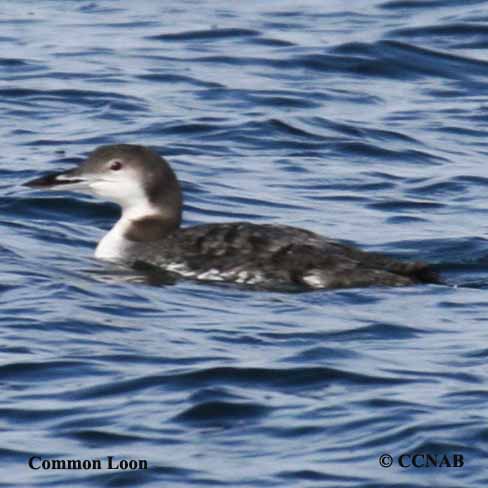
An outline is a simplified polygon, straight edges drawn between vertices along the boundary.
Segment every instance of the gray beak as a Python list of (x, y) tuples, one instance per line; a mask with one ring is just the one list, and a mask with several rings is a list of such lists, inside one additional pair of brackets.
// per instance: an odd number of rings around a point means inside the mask
[(38, 189), (61, 189), (61, 187), (72, 188), (78, 188), (86, 185), (86, 179), (81, 176), (80, 175), (79, 167), (65, 172), (51, 173), (24, 183), (23, 186)]

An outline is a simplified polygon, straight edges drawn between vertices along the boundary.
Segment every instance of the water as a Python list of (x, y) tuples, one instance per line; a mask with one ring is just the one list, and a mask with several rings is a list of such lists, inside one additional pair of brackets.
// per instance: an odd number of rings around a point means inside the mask
[[(47, 487), (171, 486), (280, 487), (487, 487), (487, 458), (488, 256), (487, 228), (488, 14), (486, 2), (439, 0), (267, 2), (133, 2), (98, 1), (3, 2), (0, 23), (1, 244), (0, 486)], [(82, 195), (33, 192), (19, 185), (46, 171), (70, 168), (98, 144), (136, 141), (154, 147), (171, 161), (185, 187), (185, 223), (243, 220), (293, 224), (403, 258), (424, 259), (434, 263), (452, 285), (301, 293), (270, 293), (184, 281), (171, 286), (149, 286), (137, 272), (113, 268), (91, 258), (96, 243), (117, 216), (116, 207)], [(27, 463), (32, 455), (48, 459), (145, 459), (149, 470), (32, 470)], [(402, 468), (397, 461), (403, 453), (463, 454), (464, 467)], [(392, 468), (380, 467), (378, 457), (386, 452), (395, 458)]]

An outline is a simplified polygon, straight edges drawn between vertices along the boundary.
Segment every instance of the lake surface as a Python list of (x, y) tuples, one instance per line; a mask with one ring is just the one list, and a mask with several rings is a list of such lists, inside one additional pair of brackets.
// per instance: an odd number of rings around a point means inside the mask
[[(0, 352), (0, 487), (146, 487), (339, 488), (417, 487), (470, 488), (487, 487), (488, 429), (488, 208), (488, 2), (472, 0), (308, 1), (225, 2), (221, 1), (137, 2), (110, 1), (5, 1), (0, 13), (0, 172)], [(238, 220), (295, 225), (405, 259), (432, 261), (450, 285), (281, 293), (181, 281), (172, 286), (152, 286), (137, 272), (97, 262), (92, 256), (97, 242), (119, 215), (116, 206), (80, 194), (33, 192), (20, 184), (47, 171), (70, 169), (98, 145), (121, 142), (146, 144), (169, 158), (185, 189), (185, 225)], [(64, 459), (105, 459), (147, 460), (148, 470), (72, 470), (32, 469), (28, 463)], [(461, 454), (464, 466), (401, 467), (400, 455), (428, 454), (451, 459)], [(394, 457), (390, 469), (379, 465), (383, 453)]]

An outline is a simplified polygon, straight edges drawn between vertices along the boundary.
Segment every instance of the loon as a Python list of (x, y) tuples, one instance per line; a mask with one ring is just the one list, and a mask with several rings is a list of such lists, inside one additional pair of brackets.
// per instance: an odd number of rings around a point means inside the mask
[(102, 146), (94, 150), (81, 165), (68, 171), (48, 174), (24, 184), (29, 187), (39, 189), (73, 190), (90, 193), (116, 203), (122, 208), (121, 217), (97, 245), (95, 255), (98, 259), (119, 262), (136, 267), (143, 264), (174, 276), (201, 280), (231, 282), (267, 289), (292, 286), (302, 289), (327, 289), (378, 286), (405, 286), (423, 283), (441, 283), (439, 275), (423, 262), (403, 262), (378, 253), (367, 252), (303, 229), (282, 225), (241, 222), (205, 224), (182, 228), (182, 193), (177, 177), (165, 159), (151, 149), (141, 145), (117, 144)]

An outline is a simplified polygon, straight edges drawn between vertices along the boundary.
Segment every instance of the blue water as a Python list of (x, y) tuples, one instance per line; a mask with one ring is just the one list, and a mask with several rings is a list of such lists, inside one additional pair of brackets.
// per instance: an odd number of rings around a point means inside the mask
[[(475, 488), (488, 486), (488, 366), (488, 204), (488, 7), (485, 1), (428, 0), (264, 2), (185, 1), (169, 2), (85, 1), (3, 2), (0, 17), (0, 188), (0, 345), (0, 486), (43, 487), (330, 487)], [(98, 262), (91, 257), (97, 242), (118, 216), (117, 207), (84, 195), (32, 192), (20, 184), (47, 171), (71, 168), (97, 145), (122, 142), (150, 144), (169, 159), (185, 187), (185, 224), (245, 220), (295, 225), (399, 257), (427, 260), (443, 273), (450, 285), (299, 293), (270, 293), (184, 281), (171, 286), (152, 286), (138, 273)], [(149, 470), (33, 470), (27, 465), (31, 455), (47, 459), (146, 459)], [(396, 461), (402, 453), (463, 454), (464, 467), (401, 468)], [(394, 456), (394, 467), (382, 468), (377, 459), (386, 452)]]

